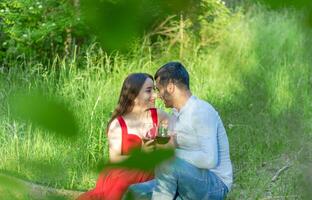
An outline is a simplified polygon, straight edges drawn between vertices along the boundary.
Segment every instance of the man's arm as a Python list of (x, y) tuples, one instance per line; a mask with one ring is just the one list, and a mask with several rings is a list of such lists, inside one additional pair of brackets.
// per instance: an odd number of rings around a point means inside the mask
[(203, 110), (197, 114), (192, 116), (192, 126), (194, 129), (195, 133), (198, 138), (198, 150), (192, 150), (176, 149), (176, 155), (181, 158), (189, 162), (199, 168), (211, 169), (216, 167), (218, 163), (218, 143), (217, 139), (218, 119), (219, 119), (218, 115), (214, 110), (210, 110), (206, 111)]

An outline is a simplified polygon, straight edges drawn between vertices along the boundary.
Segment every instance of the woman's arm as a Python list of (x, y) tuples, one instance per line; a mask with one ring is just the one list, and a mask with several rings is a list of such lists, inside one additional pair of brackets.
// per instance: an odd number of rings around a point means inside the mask
[(111, 122), (108, 133), (109, 151), (109, 161), (113, 163), (119, 162), (122, 161), (128, 157), (127, 155), (123, 155), (121, 154), (122, 136), (122, 130), (120, 125), (117, 119), (116, 119)]

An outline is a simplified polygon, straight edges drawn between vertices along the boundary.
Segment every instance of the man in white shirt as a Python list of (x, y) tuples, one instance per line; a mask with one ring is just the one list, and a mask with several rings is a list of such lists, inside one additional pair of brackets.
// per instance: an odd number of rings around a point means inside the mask
[(215, 200), (224, 199), (230, 190), (233, 180), (232, 166), (229, 153), (229, 144), (225, 129), (217, 111), (208, 103), (192, 95), (189, 85), (189, 76), (184, 66), (178, 62), (169, 62), (160, 68), (155, 74), (156, 86), (158, 92), (158, 96), (163, 100), (166, 107), (173, 108), (173, 115), (170, 120), (169, 125), (170, 130), (173, 134), (176, 156), (173, 160), (158, 167), (156, 171), (155, 180), (146, 183), (130, 186), (131, 191), (138, 194), (144, 190), (150, 190), (147, 199), (152, 195), (152, 199), (156, 200), (189, 199), (200, 200), (207, 199), (211, 199)]

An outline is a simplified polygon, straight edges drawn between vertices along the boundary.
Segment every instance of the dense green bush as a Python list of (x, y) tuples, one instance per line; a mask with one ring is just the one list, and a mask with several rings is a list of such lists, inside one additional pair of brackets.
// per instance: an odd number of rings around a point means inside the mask
[(0, 4), (0, 29), (1, 31), (0, 40), (2, 48), (0, 50), (0, 59), (8, 60), (8, 58), (23, 57), (47, 58), (56, 53), (65, 54), (63, 53), (68, 53), (71, 44), (75, 43), (74, 37), (82, 34), (82, 23), (79, 17), (77, 17), (78, 11), (73, 4), (66, 0), (61, 0), (57, 1), (53, 0), (38, 1), (32, 0), (3, 0)]
[[(0, 60), (4, 63), (9, 63), (17, 58), (24, 60), (31, 59), (35, 61), (48, 62), (50, 58), (57, 54), (62, 57), (67, 56), (72, 52), (74, 44), (83, 49), (90, 44), (83, 41), (90, 41), (94, 34), (102, 43), (102, 47), (107, 50), (104, 44), (111, 43), (129, 42), (130, 36), (139, 36), (133, 41), (140, 41), (140, 37), (149, 36), (156, 38), (157, 42), (160, 36), (162, 41), (169, 42), (172, 46), (175, 44), (187, 43), (194, 38), (199, 39), (203, 45), (207, 45), (214, 44), (220, 40), (222, 35), (219, 30), (226, 24), (230, 16), (230, 12), (226, 7), (224, 2), (219, 0), (205, 0), (197, 1), (191, 0), (181, 3), (175, 0), (167, 1), (151, 2), (147, 0), (130, 1), (138, 4), (124, 7), (123, 4), (130, 4), (122, 1), (92, 1), (94, 2), (75, 0), (62, 0), (58, 1), (52, 0), (39, 1), (33, 0), (3, 0), (0, 4)], [(90, 17), (96, 21), (87, 22), (84, 15), (82, 3), (89, 2), (86, 8), (92, 11)], [(116, 15), (111, 13), (115, 13), (106, 6), (110, 4), (112, 9), (121, 7), (125, 9), (125, 13)], [(142, 13), (136, 13), (136, 18), (131, 21), (128, 14), (135, 13), (131, 9), (142, 11)], [(124, 46), (121, 44), (112, 44), (112, 47)], [(102, 5), (106, 5), (105, 10)], [(116, 27), (116, 23), (121, 25)], [(96, 8), (94, 12), (91, 9)], [(106, 10), (106, 14), (102, 14)], [(170, 20), (166, 20), (169, 16)]]

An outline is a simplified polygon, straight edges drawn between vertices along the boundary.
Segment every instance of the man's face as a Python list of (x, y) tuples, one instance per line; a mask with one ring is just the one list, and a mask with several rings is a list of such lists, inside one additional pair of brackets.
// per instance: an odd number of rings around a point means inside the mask
[[(159, 78), (157, 78), (156, 81), (156, 89), (158, 98), (160, 98), (164, 103), (166, 108), (173, 108), (173, 97), (167, 89), (167, 86), (162, 86), (159, 82)], [(173, 83), (168, 83), (171, 84)]]

